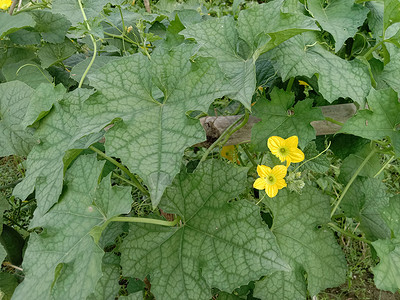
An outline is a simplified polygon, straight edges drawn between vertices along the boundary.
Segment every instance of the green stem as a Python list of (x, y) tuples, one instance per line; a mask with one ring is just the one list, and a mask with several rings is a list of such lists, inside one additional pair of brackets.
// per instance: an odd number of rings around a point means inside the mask
[(374, 178), (376, 178), (389, 164), (395, 157), (394, 154), (382, 167), (373, 177)]
[(36, 67), (45, 78), (48, 82), (54, 86), (54, 83), (51, 81), (49, 79), (44, 73), (40, 67), (34, 64), (25, 64), (23, 65), (19, 68), (18, 69), (16, 73), (17, 76), (18, 74), (22, 68), (26, 67), (27, 66), (31, 66)]
[(179, 221), (182, 219), (178, 216), (174, 221), (169, 221), (154, 219), (149, 218), (133, 217), (118, 217), (118, 216), (110, 219), (110, 221), (119, 222), (127, 222), (142, 223), (159, 225), (172, 227), (179, 223)]
[[(205, 152), (202, 157), (200, 161), (200, 163), (202, 162), (207, 158), (209, 154), (216, 146), (220, 144), (224, 145), (231, 135), (246, 124), (249, 118), (249, 114), (247, 110), (246, 111), (245, 115), (240, 118), (227, 128), (221, 135)], [(242, 121), (242, 123), (238, 125), (236, 130), (236, 128), (232, 132), (232, 129), (241, 121)], [(224, 138), (227, 137), (227, 139)], [(220, 142), (224, 141), (223, 142), (223, 143)]]
[(286, 88), (286, 92), (290, 92), (292, 88), (294, 81), (295, 78), (293, 77), (291, 77)]
[(382, 40), (373, 47), (368, 50), (368, 52), (367, 52), (362, 56), (367, 59), (368, 59), (368, 58), (373, 52), (374, 51), (380, 46), (384, 43), (384, 40)]
[[(95, 40), (92, 34), (90, 32), (89, 35), (93, 44), (93, 52), (94, 52), (91, 60), (89, 64), (85, 70), (83, 74), (79, 83), (78, 88), (81, 88), (83, 84), (84, 80), (93, 64), (97, 54), (97, 45)], [(84, 20), (88, 31), (91, 31), (90, 25), (89, 24), (85, 13), (82, 5), (81, 0), (78, 0), (78, 3)]]
[(330, 215), (331, 219), (334, 214), (336, 210), (352, 184), (358, 175), (367, 163), (372, 156), (378, 151), (374, 148), (368, 155), (361, 164), (355, 172), (346, 186), (338, 200), (335, 205)]
[(243, 150), (250, 161), (254, 167), (257, 167), (257, 163), (255, 161), (252, 157), (251, 153), (248, 151), (247, 146), (243, 145), (240, 145), (240, 146)]
[(342, 126), (345, 124), (334, 119), (329, 117), (325, 117), (325, 120), (340, 126)]
[(295, 168), (293, 172), (295, 172), (301, 167), (308, 162), (317, 158), (328, 150), (331, 144), (331, 142), (329, 142), (328, 146), (321, 152), (317, 155), (303, 162), (302, 164)]
[(140, 45), (132, 40), (128, 38), (124, 35), (119, 35), (113, 34), (106, 32), (103, 33), (106, 35), (114, 38), (118, 38), (128, 42), (135, 45), (139, 47)]
[(108, 156), (104, 153), (98, 149), (91, 145), (90, 147), (88, 148), (95, 152), (99, 155), (105, 159), (109, 161), (119, 168), (130, 177), (131, 180), (133, 185), (137, 187), (142, 193), (148, 196), (149, 196), (149, 192), (145, 189), (137, 179), (134, 174), (131, 173), (127, 168), (117, 161), (112, 158)]
[(348, 232), (342, 229), (333, 223), (326, 224), (336, 231), (339, 232), (344, 235), (360, 241), (364, 242), (368, 244), (371, 244), (371, 241), (368, 240), (360, 237), (354, 234)]

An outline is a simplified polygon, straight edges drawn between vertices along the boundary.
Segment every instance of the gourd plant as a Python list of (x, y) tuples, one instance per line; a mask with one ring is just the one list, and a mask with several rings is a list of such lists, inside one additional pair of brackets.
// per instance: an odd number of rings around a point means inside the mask
[[(11, 299), (112, 299), (116, 297), (134, 299), (182, 299), (241, 298), (235, 289), (245, 286), (258, 299), (304, 299), (346, 281), (346, 260), (335, 236), (346, 235), (369, 244), (381, 261), (372, 269), (377, 288), (394, 292), (400, 287), (400, 244), (399, 235), (400, 197), (388, 191), (382, 180), (384, 169), (400, 155), (400, 104), (398, 100), (400, 89), (400, 1), (304, 0), (275, 0), (260, 4), (235, 0), (231, 7), (215, 6), (211, 3), (184, 3), (162, 0), (149, 13), (130, 2), (118, 0), (43, 0), (14, 2), (1, 0), (0, 27), (0, 156), (16, 155), (26, 157), (24, 179), (15, 186), (10, 202), (34, 197), (37, 206), (26, 233), (29, 237), (19, 274), (5, 276), (9, 289), (0, 288)], [(345, 122), (325, 118), (340, 127), (336, 136), (317, 136), (311, 122), (325, 119), (319, 106), (331, 106), (343, 103), (354, 103), (359, 111)], [(199, 118), (215, 115), (241, 115), (207, 150), (198, 146), (207, 138)], [(251, 128), (251, 143), (233, 147), (221, 157), (219, 150), (253, 116), (260, 120)], [(357, 233), (348, 232), (343, 225), (357, 222)], [(146, 278), (146, 292), (131, 287)], [(131, 288), (120, 291), (120, 275)], [(7, 207), (6, 199), (2, 199), (2, 213)], [(3, 260), (9, 249), (4, 242)]]

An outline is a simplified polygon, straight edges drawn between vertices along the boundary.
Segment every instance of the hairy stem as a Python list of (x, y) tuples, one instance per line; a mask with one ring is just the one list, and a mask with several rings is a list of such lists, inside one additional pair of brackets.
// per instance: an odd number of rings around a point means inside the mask
[(149, 196), (149, 193), (142, 185), (137, 179), (134, 174), (133, 174), (124, 166), (120, 163), (114, 159), (110, 157), (98, 149), (91, 145), (89, 148), (90, 149), (95, 152), (99, 155), (105, 159), (109, 161), (119, 168), (130, 177), (131, 180), (133, 185), (137, 187), (142, 193), (148, 196)]
[(345, 124), (334, 119), (329, 117), (325, 117), (325, 120), (340, 126), (342, 126)]
[(114, 217), (110, 219), (110, 221), (119, 222), (127, 222), (142, 223), (159, 225), (172, 227), (178, 224), (181, 219), (179, 216), (173, 221), (169, 221), (154, 219), (149, 218), (133, 217)]
[(370, 158), (378, 151), (374, 148), (368, 155), (361, 164), (355, 172), (349, 181), (346, 186), (331, 212), (330, 216), (332, 219), (332, 217), (343, 199), (350, 187), (358, 175), (370, 159)]
[(371, 244), (371, 241), (368, 240), (360, 237), (356, 235), (346, 231), (336, 225), (337, 224), (331, 223), (326, 224), (336, 231), (339, 232), (344, 235), (352, 238), (366, 243)]
[[(90, 38), (93, 44), (93, 53), (94, 51), (92, 58), (84, 72), (79, 83), (78, 88), (81, 88), (83, 84), (84, 80), (93, 64), (95, 59), (97, 55), (97, 45), (95, 40), (92, 34), (89, 33)], [(85, 13), (82, 5), (81, 0), (78, 0), (78, 3), (88, 31), (92, 30), (91, 29), (89, 24)]]

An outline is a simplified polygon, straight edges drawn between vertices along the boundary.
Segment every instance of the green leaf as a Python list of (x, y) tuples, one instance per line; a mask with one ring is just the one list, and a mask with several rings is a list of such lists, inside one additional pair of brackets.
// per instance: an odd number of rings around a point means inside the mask
[(300, 148), (304, 148), (311, 140), (315, 139), (315, 130), (310, 124), (312, 121), (324, 119), (320, 108), (312, 108), (313, 99), (307, 99), (297, 102), (292, 111), (291, 109), (295, 100), (294, 93), (282, 90), (275, 87), (271, 92), (271, 101), (264, 99), (259, 99), (254, 106), (254, 115), (262, 120), (253, 126), (251, 140), (261, 152), (266, 149), (267, 141), (270, 136), (279, 136), (286, 138), (294, 135), (298, 136)]
[(276, 0), (263, 4), (254, 6), (240, 12), (238, 20), (238, 31), (241, 38), (246, 41), (254, 53), (253, 57), (256, 60), (260, 54), (270, 50), (294, 36), (310, 30), (318, 30), (314, 19), (304, 15), (302, 11), (305, 8), (301, 5), (294, 5), (288, 10), (287, 1), (281, 0)]
[(105, 253), (103, 258), (102, 269), (102, 276), (97, 283), (95, 290), (95, 292), (88, 296), (87, 300), (105, 300), (114, 299), (118, 293), (120, 287), (119, 283), (120, 275), (120, 258), (113, 253)]
[(389, 137), (394, 148), (396, 155), (400, 157), (400, 132), (398, 126), (400, 123), (400, 105), (397, 93), (391, 89), (377, 90), (372, 89), (367, 99), (369, 110), (359, 110), (356, 115), (351, 118), (345, 123), (340, 132), (356, 135), (367, 139), (378, 140), (387, 137)]
[(202, 46), (201, 51), (199, 55), (216, 58), (220, 67), (228, 77), (232, 91), (230, 95), (233, 99), (240, 101), (247, 109), (251, 109), (251, 99), (256, 87), (256, 77), (254, 60), (252, 58), (242, 57), (238, 54), (238, 35), (233, 17), (226, 17), (218, 19), (213, 19), (193, 25), (181, 32), (186, 38), (195, 38), (198, 44)]
[(100, 226), (116, 215), (130, 212), (131, 202), (130, 188), (122, 187), (111, 187), (110, 175), (103, 179), (98, 186), (98, 181), (104, 162), (97, 161), (95, 155), (84, 155), (79, 157), (66, 173), (67, 188), (60, 200), (47, 214), (36, 220), (34, 226), (44, 227), (44, 231), (39, 235), (32, 232), (25, 254), (23, 265), (25, 279), (17, 288), (14, 294), (15, 299), (22, 299), (29, 295), (33, 299), (84, 299), (93, 292), (98, 281), (102, 274), (101, 263), (104, 252), (95, 244), (89, 233), (95, 226)]
[(285, 259), (289, 261), (292, 272), (278, 272), (256, 283), (254, 296), (263, 299), (289, 299), (305, 299), (307, 295), (307, 288), (311, 297), (320, 291), (330, 287), (335, 287), (345, 282), (346, 270), (346, 262), (342, 251), (331, 231), (322, 226), (330, 221), (330, 199), (318, 190), (307, 185), (303, 190), (301, 195), (283, 190), (279, 192), (276, 198), (263, 200), (271, 210), (274, 217), (271, 230), (276, 237)]
[[(1, 243), (0, 246), (0, 261), (2, 264), (7, 255), (7, 253), (3, 245)], [(4, 224), (1, 224), (1, 228), (2, 226)], [(0, 288), (1, 290), (1, 286)]]
[(391, 25), (395, 23), (400, 22), (400, 13), (399, 15), (400, 7), (400, 0), (384, 0), (384, 16), (383, 20), (384, 24), (384, 30), (385, 30)]
[(309, 10), (324, 30), (332, 34), (335, 40), (335, 48), (337, 52), (348, 38), (352, 37), (357, 33), (358, 29), (363, 23), (366, 18), (368, 13), (368, 9), (359, 4), (355, 4), (353, 0), (340, 0), (330, 1), (326, 4), (325, 0), (308, 0), (307, 2)]
[(129, 294), (128, 296), (120, 296), (119, 299), (124, 300), (141, 300), (145, 299), (143, 297), (143, 293), (144, 292), (140, 291), (133, 294)]
[(284, 81), (292, 77), (303, 75), (311, 78), (314, 74), (318, 74), (318, 79), (319, 91), (327, 101), (332, 102), (341, 97), (348, 97), (362, 106), (365, 104), (365, 98), (368, 94), (371, 87), (370, 78), (367, 67), (357, 60), (347, 61), (336, 56), (317, 43), (315, 34), (307, 33), (294, 37), (268, 52), (268, 57), (271, 59), (275, 69), (279, 72)]
[(23, 120), (30, 101), (35, 91), (24, 83), (18, 81), (9, 82), (0, 84), (0, 142), (0, 156), (6, 156), (15, 154), (23, 156), (28, 154), (34, 144), (33, 132), (29, 129), (27, 129), (21, 124)]
[(390, 198), (388, 206), (382, 209), (381, 212), (382, 217), (388, 225), (391, 230), (392, 230), (395, 237), (400, 237), (400, 224), (399, 220), (400, 212), (400, 196), (398, 195), (391, 198)]
[(380, 211), (389, 204), (389, 198), (387, 194), (387, 190), (384, 184), (380, 179), (372, 178), (358, 177), (353, 183), (343, 199), (340, 205), (347, 217), (355, 218), (360, 223), (359, 227), (369, 240), (373, 240), (390, 238), (390, 230), (381, 215)]
[(389, 53), (390, 51), (390, 61), (389, 63), (385, 65), (384, 69), (381, 74), (380, 78), (385, 82), (394, 90), (399, 94), (400, 94), (400, 49), (396, 47), (391, 47)]
[(24, 29), (20, 29), (20, 30), (10, 34), (9, 35), (10, 40), (15, 43), (21, 45), (36, 45), (40, 44), (41, 40), (40, 34), (37, 32), (29, 30)]
[(39, 48), (38, 55), (41, 61), (42, 67), (45, 69), (52, 65), (62, 61), (74, 54), (76, 52), (76, 48), (72, 42), (67, 38), (66, 38), (63, 43), (57, 44), (46, 43), (46, 44)]
[[(226, 94), (224, 76), (213, 58), (200, 58), (191, 63), (190, 59), (194, 49), (194, 45), (182, 45), (169, 51), (158, 48), (152, 55), (151, 61), (139, 54), (126, 58), (111, 62), (90, 76), (90, 83), (103, 94), (98, 103), (98, 110), (103, 110), (111, 120), (117, 117), (122, 118), (123, 122), (118, 122), (106, 134), (105, 148), (108, 155), (121, 158), (122, 162), (143, 179), (150, 191), (153, 207), (158, 204), (165, 189), (179, 171), (184, 148), (205, 140), (204, 132), (198, 120), (193, 120), (186, 116), (186, 112), (194, 110), (206, 111), (213, 100)], [(161, 97), (156, 99), (158, 93)]]
[[(91, 57), (80, 62), (73, 67), (70, 74), (71, 78), (78, 82), (80, 81), (82, 76), (86, 70), (91, 60)], [(90, 69), (88, 74), (92, 74), (93, 73), (98, 69), (102, 67), (108, 63), (119, 58), (114, 56), (97, 56), (95, 60)], [(90, 84), (89, 78), (87, 76), (84, 81), (85, 84)]]
[(17, 278), (13, 274), (2, 272), (0, 272), (0, 295), (2, 296), (1, 300), (10, 300), (16, 287), (18, 286), (18, 282)]
[(66, 91), (63, 85), (59, 83), (56, 87), (49, 83), (42, 83), (38, 87), (30, 100), (27, 110), (21, 125), (26, 127), (41, 119), (48, 114), (54, 103), (60, 101), (63, 97)]
[[(80, 22), (84, 22), (84, 19), (80, 9), (79, 2), (75, 0), (52, 0), (52, 12), (55, 14), (62, 14), (71, 22), (74, 27)], [(109, 0), (79, 0), (82, 4), (86, 17), (89, 19), (93, 18), (99, 15), (102, 11), (104, 6), (109, 2), (114, 2)]]
[[(90, 135), (99, 132), (108, 122), (99, 118), (85, 117), (83, 110), (84, 103), (95, 91), (86, 89), (77, 89), (64, 96), (64, 100), (54, 103), (54, 107), (46, 117), (41, 121), (40, 126), (35, 133), (35, 138), (39, 140), (40, 144), (35, 146), (29, 154), (27, 158), (27, 171), (24, 180), (14, 188), (13, 194), (21, 199), (25, 199), (36, 188), (36, 196), (38, 207), (34, 214), (38, 218), (46, 212), (53, 204), (57, 202), (62, 189), (64, 168), (63, 159), (67, 150), (74, 149), (84, 149), (96, 141), (101, 137)], [(98, 111), (91, 111), (95, 117)]]
[(374, 275), (374, 281), (377, 288), (380, 289), (390, 291), (394, 294), (400, 287), (400, 238), (396, 238), (391, 240), (388, 239), (384, 240), (378, 240), (372, 243), (372, 244), (378, 255), (380, 259), (379, 264), (375, 267), (372, 268)]
[(3, 225), (3, 215), (4, 211), (10, 209), (11, 207), (4, 195), (1, 192), (0, 195), (0, 229), (0, 235), (1, 235), (3, 228), (2, 223)]
[(143, 278), (150, 273), (152, 286), (152, 292), (156, 298), (169, 299), (210, 299), (212, 286), (229, 292), (241, 285), (277, 270), (287, 271), (287, 266), (280, 258), (280, 253), (273, 236), (267, 226), (261, 222), (258, 207), (244, 200), (227, 202), (245, 189), (247, 168), (237, 168), (216, 160), (203, 162), (193, 174), (179, 174), (171, 187), (167, 189), (160, 206), (166, 212), (179, 214), (183, 220), (183, 226), (170, 228), (146, 224), (130, 226), (130, 232), (121, 245), (121, 261), (124, 275)]
[(318, 156), (321, 153), (317, 150), (315, 142), (310, 142), (305, 148), (303, 152), (304, 152), (305, 156), (305, 161), (307, 161), (300, 169), (299, 167), (299, 171), (305, 170), (309, 170), (320, 173), (324, 173), (328, 171), (330, 167), (330, 162), (328, 158), (327, 158), (325, 154)]
[(21, 13), (17, 15), (11, 16), (9, 14), (5, 13), (1, 13), (0, 16), (0, 39), (7, 35), (16, 31), (22, 28), (28, 27), (32, 27), (35, 25), (35, 21), (33, 19), (29, 14), (25, 13)]
[(316, 30), (318, 29), (312, 19), (307, 17), (300, 13), (294, 14), (282, 13), (280, 11), (283, 1), (279, 0), (256, 6), (241, 12), (237, 23), (232, 17), (225, 17), (218, 19), (213, 19), (190, 26), (185, 30), (181, 32), (187, 38), (193, 38), (202, 46), (199, 55), (215, 57), (224, 73), (227, 74), (233, 92), (229, 96), (234, 99), (240, 101), (246, 108), (250, 109), (251, 99), (256, 87), (256, 81), (255, 62), (260, 54), (274, 47), (293, 36), (308, 30)]
[(48, 11), (36, 10), (31, 13), (32, 16), (36, 23), (35, 29), (42, 35), (44, 41), (50, 43), (62, 43), (64, 40), (68, 30), (71, 26), (71, 22), (66, 19), (63, 15), (58, 14), (54, 14)]
[(368, 26), (371, 31), (374, 38), (379, 39), (377, 40), (382, 39), (383, 29), (383, 23), (384, 7), (384, 3), (373, 1), (368, 1), (370, 2), (365, 2), (365, 5), (370, 11), (367, 17), (368, 25)]

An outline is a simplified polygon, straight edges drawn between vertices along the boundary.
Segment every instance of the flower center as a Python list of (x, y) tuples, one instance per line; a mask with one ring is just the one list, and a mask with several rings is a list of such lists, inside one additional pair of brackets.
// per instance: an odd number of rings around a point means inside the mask
[(284, 154), (282, 155), (286, 154), (287, 151), (286, 148), (280, 148), (279, 150), (281, 154)]
[(272, 185), (274, 184), (276, 180), (275, 177), (276, 176), (270, 175), (267, 177), (266, 178), (267, 184)]

